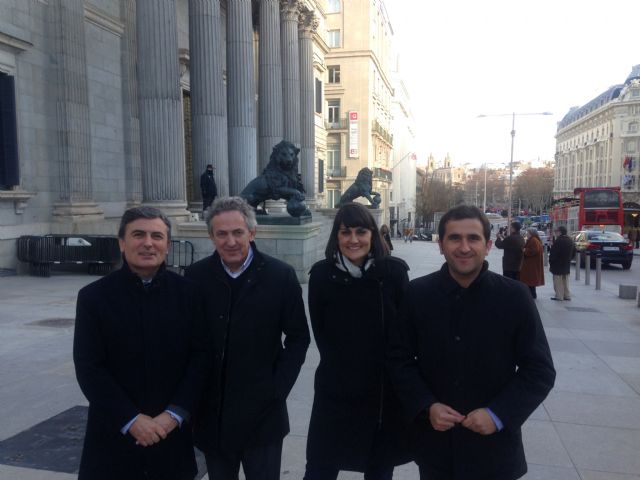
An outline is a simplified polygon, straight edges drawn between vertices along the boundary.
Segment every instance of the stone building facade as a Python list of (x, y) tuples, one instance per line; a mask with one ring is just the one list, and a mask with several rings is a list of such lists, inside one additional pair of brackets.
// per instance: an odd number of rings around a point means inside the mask
[(623, 202), (633, 202), (640, 203), (640, 65), (636, 65), (624, 83), (612, 87), (588, 103), (580, 107), (573, 107), (558, 125), (556, 151), (556, 160), (554, 182), (554, 197), (559, 198), (572, 195), (575, 187), (621, 187)]
[(15, 240), (20, 236), (56, 233), (115, 234), (114, 225), (126, 207), (142, 204), (156, 206), (168, 213), (178, 228), (192, 218), (190, 210), (201, 211), (199, 177), (209, 162), (214, 165), (219, 194), (237, 194), (267, 163), (272, 146), (284, 138), (301, 147), (300, 169), (309, 200), (312, 205), (324, 180), (317, 166), (326, 156), (322, 87), (326, 75), (325, 0), (0, 0), (0, 152), (0, 268), (16, 268)]

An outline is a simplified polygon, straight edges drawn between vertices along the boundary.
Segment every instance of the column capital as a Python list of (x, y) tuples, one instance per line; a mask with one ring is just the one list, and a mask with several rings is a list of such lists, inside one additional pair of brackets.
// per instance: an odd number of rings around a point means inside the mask
[(304, 11), (299, 14), (299, 30), (302, 35), (307, 35), (311, 36), (317, 31), (319, 24), (319, 20), (313, 11)]
[(280, 0), (280, 11), (285, 21), (298, 21), (298, 18), (302, 9), (302, 3), (298, 0)]

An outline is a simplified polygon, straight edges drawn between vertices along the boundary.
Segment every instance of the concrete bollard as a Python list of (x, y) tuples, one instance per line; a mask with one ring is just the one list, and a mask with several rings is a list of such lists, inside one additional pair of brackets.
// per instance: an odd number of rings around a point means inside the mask
[(597, 254), (596, 259), (596, 278), (595, 289), (597, 290), (601, 290), (601, 271), (602, 261), (601, 254)]
[(549, 265), (548, 260), (548, 252), (546, 247), (543, 247), (543, 266), (545, 266), (545, 267)]
[(636, 299), (638, 292), (638, 287), (635, 285), (629, 285), (619, 284), (619, 298), (626, 299)]
[(575, 256), (575, 263), (576, 267), (575, 276), (575, 280), (578, 281), (580, 280), (580, 253), (576, 251)]

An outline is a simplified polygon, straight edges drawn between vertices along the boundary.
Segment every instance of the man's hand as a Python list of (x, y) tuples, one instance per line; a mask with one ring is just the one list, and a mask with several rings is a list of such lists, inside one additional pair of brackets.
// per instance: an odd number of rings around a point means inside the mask
[(436, 431), (446, 431), (448, 430), (465, 419), (465, 417), (451, 407), (441, 403), (433, 403), (429, 409), (429, 419), (432, 426)]
[(136, 444), (140, 445), (144, 447), (150, 446), (166, 438), (167, 434), (164, 428), (150, 417), (141, 413), (129, 429), (129, 433), (136, 439)]
[(165, 411), (152, 419), (161, 426), (164, 430), (167, 435), (171, 433), (178, 425), (177, 420), (172, 417), (169, 413)]
[(462, 422), (462, 425), (472, 431), (481, 435), (490, 435), (496, 432), (497, 428), (492, 418), (485, 408), (481, 408), (470, 412)]

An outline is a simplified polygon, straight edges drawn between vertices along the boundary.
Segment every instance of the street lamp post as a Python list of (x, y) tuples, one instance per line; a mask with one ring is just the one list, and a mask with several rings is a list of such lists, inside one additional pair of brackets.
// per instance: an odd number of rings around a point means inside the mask
[(483, 213), (486, 213), (486, 198), (487, 178), (487, 165), (485, 162), (484, 167), (484, 180), (483, 199)]
[[(509, 172), (509, 188), (508, 203), (509, 201), (508, 210), (508, 225), (511, 225), (512, 213), (512, 192), (513, 170), (514, 141), (516, 132), (515, 129), (515, 116), (534, 115), (543, 115), (547, 116), (553, 114), (549, 112), (517, 113), (513, 111), (512, 113), (496, 114), (482, 114), (478, 115), (478, 118), (505, 116), (512, 116), (511, 142)], [(486, 169), (485, 171), (485, 181), (486, 179)], [(486, 183), (485, 188), (486, 190)]]

